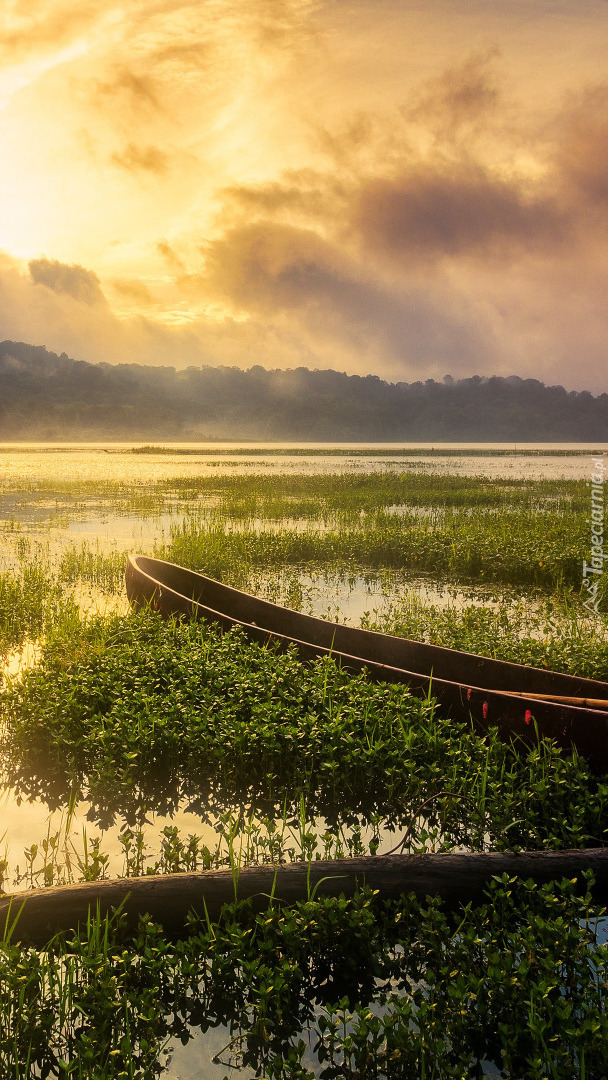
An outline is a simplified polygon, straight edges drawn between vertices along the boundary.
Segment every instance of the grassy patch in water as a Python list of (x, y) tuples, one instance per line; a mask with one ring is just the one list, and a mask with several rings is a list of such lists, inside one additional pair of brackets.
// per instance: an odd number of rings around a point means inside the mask
[[(376, 684), (342, 673), (330, 659), (305, 665), (292, 653), (284, 654), (246, 643), (238, 631), (222, 636), (203, 626), (167, 624), (147, 616), (98, 620), (48, 642), (40, 664), (3, 695), (2, 706), (7, 728), (5, 754), (13, 778), (58, 770), (73, 787), (87, 785), (95, 794), (110, 791), (119, 802), (132, 799), (134, 790), (163, 788), (169, 776), (187, 777), (203, 791), (211, 786), (236, 800), (253, 788), (259, 797), (279, 803), (305, 792), (312, 805), (329, 814), (331, 806), (394, 814), (416, 821), (421, 805), (431, 798), (423, 828), (436, 824), (443, 847), (572, 847), (599, 844), (605, 836), (608, 787), (591, 777), (578, 757), (566, 758), (548, 743), (524, 752), (499, 741), (493, 733), (482, 739), (464, 723), (454, 723), (430, 702), (413, 698), (403, 686)], [(414, 828), (412, 846), (419, 842)]]
[(506, 511), (490, 516), (453, 513), (430, 521), (411, 515), (383, 515), (356, 525), (329, 526), (321, 531), (313, 525), (299, 530), (286, 527), (271, 530), (247, 526), (237, 529), (222, 525), (206, 524), (195, 518), (172, 527), (170, 543), (158, 550), (161, 557), (229, 581), (246, 567), (260, 568), (292, 565), (360, 570), (390, 568), (431, 575), (454, 581), (515, 584), (553, 589), (565, 585), (581, 589), (582, 558), (589, 546), (584, 516), (553, 513), (531, 516), (526, 511)]
[(496, 600), (495, 605), (471, 604), (460, 607), (450, 606), (441, 609), (414, 596), (390, 605), (384, 610), (366, 614), (361, 622), (366, 628), (516, 663), (608, 681), (608, 616), (587, 615), (567, 597), (557, 595), (543, 599), (536, 597), (535, 602), (506, 596)]
[(0, 484), (0, 496), (15, 521), (34, 507), (47, 511), (51, 519), (59, 512), (68, 516), (109, 512), (153, 514), (172, 507), (179, 509), (184, 502), (219, 506), (222, 516), (290, 517), (296, 506), (298, 517), (316, 518), (320, 512), (339, 512), (354, 517), (362, 511), (372, 513), (379, 509), (396, 505), (420, 507), (526, 507), (531, 510), (571, 505), (576, 509), (586, 509), (590, 495), (583, 481), (559, 479), (490, 478), (483, 476), (447, 476), (437, 472), (424, 473), (385, 469), (369, 473), (346, 471), (341, 472), (262, 474), (258, 473), (197, 475), (160, 479), (90, 481), (59, 479), (32, 481), (25, 486), (22, 481), (3, 480)]
[[(602, 1080), (608, 1074), (606, 1013), (607, 949), (596, 942), (593, 911), (568, 884), (545, 888), (505, 881), (493, 884), (486, 905), (451, 915), (439, 903), (410, 901), (386, 909), (364, 894), (353, 901), (311, 901), (256, 917), (245, 908), (228, 911), (217, 926), (194, 926), (186, 943), (168, 942), (158, 928), (144, 922), (134, 942), (117, 924), (92, 923), (75, 939), (56, 941), (39, 953), (6, 942), (0, 953), (0, 1073), (16, 1080), (72, 1076), (87, 1080), (146, 1080), (160, 1074), (164, 1046), (223, 1025), (227, 1030), (217, 1076), (237, 1066), (245, 1075), (312, 1080), (312, 1076), (478, 1079), (484, 1059), (510, 1077)], [(188, 778), (189, 790), (237, 809), (242, 791), (290, 810), (308, 800), (309, 813), (385, 815), (408, 831), (408, 849), (570, 847), (605, 842), (608, 789), (577, 760), (563, 757), (548, 744), (526, 753), (447, 722), (431, 704), (414, 701), (399, 687), (382, 688), (344, 677), (330, 665), (307, 665), (198, 628), (165, 626), (150, 618), (68, 622), (55, 583), (56, 567), (33, 566), (28, 599), (23, 570), (7, 576), (4, 624), (9, 638), (49, 634), (41, 664), (0, 699), (9, 739), (2, 752), (24, 791), (56, 770), (60, 792), (83, 787), (123, 804), (163, 798), (171, 780)], [(396, 473), (381, 477), (191, 477), (142, 492), (119, 483), (103, 492), (111, 509), (194, 509), (184, 529), (184, 560), (231, 581), (269, 566), (392, 567), (437, 572), (447, 577), (551, 586), (568, 579), (576, 588), (588, 539), (585, 484), (510, 482)], [(556, 610), (544, 627), (509, 612), (388, 613), (382, 628), (527, 662), (606, 678), (605, 623), (573, 620)], [(81, 547), (64, 558), (61, 578), (121, 587), (123, 560)], [(248, 822), (226, 821), (225, 842), (249, 844), (245, 858), (293, 856), (269, 828), (247, 836)], [(168, 833), (157, 868), (174, 870), (216, 864), (218, 856)], [(140, 837), (124, 835), (127, 872), (144, 868)], [(103, 851), (90, 847), (85, 877), (104, 873)], [(307, 819), (302, 818), (300, 855), (316, 854)], [(76, 483), (67, 495), (76, 513), (91, 511)], [(272, 535), (252, 519), (280, 523)]]
[(83, 581), (107, 593), (119, 592), (124, 588), (125, 568), (125, 554), (117, 551), (105, 552), (93, 548), (85, 541), (78, 546), (70, 546), (61, 557), (58, 568), (58, 581), (69, 586)]
[(63, 593), (56, 580), (45, 568), (27, 563), (17, 571), (0, 573), (0, 656), (10, 649), (19, 646), (29, 639), (34, 639), (44, 634), (51, 625), (56, 623), (73, 608), (73, 604)]
[[(146, 485), (115, 482), (102, 491), (90, 482), (44, 483), (23, 498), (17, 517), (33, 518), (29, 527), (40, 529), (45, 515), (55, 524), (58, 504), (66, 519), (138, 513), (142, 519), (159, 517), (157, 548), (160, 555), (235, 583), (242, 583), (250, 570), (279, 567), (304, 567), (357, 571), (393, 569), (416, 574), (430, 574), (454, 581), (513, 584), (551, 589), (563, 585), (581, 589), (582, 560), (590, 547), (588, 491), (582, 481), (491, 480), (483, 477), (453, 477), (384, 471), (376, 474), (191, 476)], [(60, 561), (63, 581), (79, 580), (118, 588), (122, 573), (119, 555), (80, 543), (67, 550)], [(160, 538), (170, 519), (174, 519), (169, 544)]]
[(490, 508), (523, 506), (530, 510), (571, 505), (576, 509), (586, 508), (589, 496), (584, 482), (560, 479), (533, 480), (520, 478), (494, 479), (482, 476), (448, 476), (437, 473), (386, 470), (371, 473), (271, 474), (220, 475), (172, 479), (163, 485), (168, 490), (201, 498), (216, 496), (223, 514), (239, 516), (288, 517), (297, 508), (298, 517), (316, 518), (320, 512), (338, 512), (355, 517), (362, 511), (370, 513), (396, 505), (418, 507), (461, 507), (482, 506)]

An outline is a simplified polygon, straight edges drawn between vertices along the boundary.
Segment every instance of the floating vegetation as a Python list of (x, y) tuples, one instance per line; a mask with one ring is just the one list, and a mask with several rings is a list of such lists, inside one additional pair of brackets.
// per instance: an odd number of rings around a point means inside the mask
[[(608, 618), (583, 615), (578, 591), (588, 538), (588, 493), (583, 480), (523, 479), (515, 451), (498, 480), (481, 474), (492, 448), (337, 448), (331, 451), (248, 447), (116, 449), (92, 452), (64, 477), (38, 469), (36, 454), (22, 452), (18, 470), (4, 468), (0, 494), (0, 650), (32, 644), (32, 666), (2, 688), (2, 770), (16, 797), (66, 809), (65, 826), (29, 839), (15, 871), (0, 857), (4, 888), (99, 880), (116, 871), (101, 836), (83, 834), (80, 848), (69, 836), (69, 808), (83, 796), (99, 828), (123, 814), (118, 871), (126, 876), (362, 854), (397, 845), (410, 852), (598, 848), (608, 841), (608, 784), (547, 742), (528, 750), (447, 720), (432, 700), (413, 699), (406, 690), (344, 675), (329, 660), (311, 664), (199, 626), (164, 624), (152, 615), (84, 617), (75, 600), (80, 589), (111, 598), (123, 589), (123, 549), (139, 547), (299, 608), (311, 603), (312, 582), (372, 583), (385, 605), (363, 617), (367, 626), (482, 654), (603, 679), (608, 678)], [(507, 879), (493, 882), (482, 906), (450, 910), (434, 899), (386, 904), (363, 890), (353, 900), (315, 897), (289, 907), (272, 900), (262, 916), (244, 904), (227, 907), (217, 922), (192, 922), (178, 942), (144, 919), (134, 937), (119, 913), (33, 950), (12, 940), (9, 923), (0, 950), (0, 1074), (17, 1080), (74, 1077), (84, 1080), (147, 1080), (159, 1076), (223, 1080), (227, 1073), (276, 1080), (350, 1078), (477, 1080), (482, 1074), (536, 1080), (603, 1080), (608, 1073), (607, 958), (604, 915), (571, 881), (544, 887)], [(175, 814), (185, 805), (204, 824), (205, 837), (164, 824), (155, 850), (146, 841), (146, 814)], [(407, 594), (409, 582), (452, 585), (453, 601), (426, 603)], [(441, 475), (459, 456), (473, 475)]]
[[(40, 663), (4, 694), (3, 710), (7, 731), (6, 759), (11, 777), (60, 774), (67, 790), (86, 788), (89, 798), (112, 798), (120, 808), (146, 789), (150, 801), (157, 783), (162, 792), (172, 775), (197, 786), (199, 797), (217, 789), (239, 806), (254, 796), (260, 803), (291, 804), (303, 794), (314, 811), (335, 820), (338, 811), (391, 815), (416, 821), (420, 805), (433, 802), (419, 826), (423, 851), (431, 822), (439, 848), (570, 848), (598, 845), (605, 837), (608, 787), (590, 777), (581, 759), (564, 757), (550, 742), (524, 752), (500, 741), (495, 732), (482, 739), (468, 725), (443, 717), (432, 701), (412, 697), (404, 686), (372, 683), (343, 673), (330, 659), (305, 665), (293, 653), (283, 654), (247, 642), (238, 630), (222, 635), (202, 625), (164, 623), (153, 615), (92, 621), (68, 636), (55, 635), (45, 647)], [(416, 829), (412, 830), (411, 845), (416, 850)]]
[(186, 1075), (188, 1042), (203, 1038), (214, 1049), (190, 1076), (225, 1077), (227, 1069), (276, 1080), (313, 1080), (320, 1077), (374, 1077), (399, 1080), (417, 1076), (474, 1080), (490, 1064), (503, 1076), (561, 1080), (605, 1077), (608, 1066), (608, 1020), (605, 1009), (608, 951), (597, 940), (598, 909), (569, 882), (540, 887), (506, 878), (492, 883), (484, 905), (451, 913), (438, 900), (403, 897), (398, 903), (382, 904), (365, 890), (352, 899), (310, 898), (287, 908), (277, 903), (258, 916), (245, 904), (227, 907), (217, 923), (192, 921), (187, 938), (171, 942), (154, 923), (143, 918), (134, 937), (119, 917), (91, 918), (79, 933), (55, 938), (42, 953), (11, 943), (9, 932), (0, 948), (0, 994), (3, 1035), (0, 1039), (0, 1067), (5, 1077), (78, 1077), (82, 1080), (149, 1080), (179, 1062), (179, 1075)]

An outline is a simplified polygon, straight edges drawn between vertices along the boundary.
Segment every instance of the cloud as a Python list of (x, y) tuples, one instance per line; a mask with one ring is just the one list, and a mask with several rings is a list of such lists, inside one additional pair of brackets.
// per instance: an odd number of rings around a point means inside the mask
[(63, 49), (99, 21), (106, 9), (104, 3), (85, 0), (77, 5), (70, 3), (37, 3), (25, 0), (12, 6), (12, 10), (3, 16), (3, 31), (0, 40), (0, 63), (8, 65), (15, 64), (32, 57)]
[(479, 364), (489, 344), (482, 331), (460, 318), (453, 303), (438, 289), (424, 293), (418, 289), (393, 289), (364, 267), (309, 230), (262, 222), (236, 229), (206, 248), (207, 270), (206, 284), (243, 311), (269, 318), (287, 316), (306, 338), (339, 346), (340, 352), (376, 360), (376, 364), (393, 369), (401, 365), (404, 373), (420, 362), (443, 367), (466, 355), (468, 363)]
[(502, 256), (541, 245), (554, 250), (570, 237), (569, 219), (548, 195), (530, 196), (514, 181), (493, 176), (480, 165), (430, 164), (395, 178), (374, 180), (364, 184), (358, 196), (354, 216), (354, 224), (365, 244), (374, 252), (395, 259), (406, 257), (438, 259), (444, 257), (497, 254)]
[(138, 280), (128, 279), (113, 279), (111, 284), (115, 292), (129, 300), (148, 305), (153, 303), (154, 299), (148, 287), (142, 282)]
[(223, 209), (217, 222), (231, 228), (235, 223), (250, 222), (257, 219), (280, 221), (329, 227), (337, 220), (349, 213), (349, 203), (352, 199), (352, 186), (338, 175), (328, 174), (311, 168), (296, 170), (286, 170), (279, 179), (257, 184), (235, 184), (221, 190)]
[(132, 108), (139, 109), (143, 108), (147, 111), (160, 112), (162, 108), (154, 80), (150, 75), (140, 73), (132, 68), (123, 65), (115, 69), (114, 73), (107, 80), (98, 80), (95, 84), (95, 89), (101, 97), (120, 98)]
[(579, 209), (587, 208), (604, 212), (608, 207), (608, 83), (590, 86), (570, 100), (553, 125), (553, 133), (555, 141), (555, 161), (559, 177), (569, 198), (577, 203)]
[(170, 161), (168, 155), (155, 146), (139, 146), (130, 142), (122, 153), (114, 153), (111, 157), (112, 163), (131, 172), (148, 172), (159, 175), (168, 173)]
[[(316, 4), (315, 0), (206, 1), (142, 0), (122, 10), (110, 0), (103, 28), (89, 48), (16, 96), (11, 129), (20, 166), (3, 184), (6, 204), (23, 191), (23, 212), (10, 237), (15, 250), (61, 254), (72, 264), (34, 257), (28, 278), (17, 262), (0, 269), (2, 336), (38, 341), (81, 358), (161, 363), (333, 367), (405, 380), (429, 376), (512, 373), (602, 390), (608, 343), (606, 225), (608, 187), (608, 83), (582, 89), (580, 70), (571, 77), (579, 90), (563, 102), (539, 85), (543, 116), (536, 97), (519, 106), (515, 95), (532, 82), (508, 77), (535, 61), (529, 44), (523, 61), (508, 54), (512, 35), (502, 41), (503, 52), (483, 48), (483, 36), (457, 33), (458, 6), (446, 0), (427, 13), (418, 5)], [(451, 28), (437, 45), (423, 42), (439, 9)], [(76, 134), (87, 130), (92, 145), (86, 155)], [(496, 8), (483, 0), (475, 9)]]
[(294, 36), (301, 36), (305, 39), (316, 37), (311, 21), (311, 17), (320, 5), (318, 0), (257, 0), (256, 5), (244, 5), (241, 11), (242, 18), (261, 46), (282, 49), (287, 45), (293, 47)]
[(96, 274), (78, 265), (68, 265), (55, 260), (42, 258), (29, 261), (29, 270), (33, 282), (38, 285), (42, 285), (56, 293), (66, 294), (80, 303), (91, 305), (107, 303)]
[(257, 359), (271, 367), (294, 367), (307, 360), (313, 367), (318, 355), (287, 328), (268, 325), (267, 320), (239, 322), (227, 316), (214, 321), (203, 316), (172, 325), (139, 315), (118, 319), (108, 304), (78, 304), (68, 293), (41, 287), (23, 270), (18, 262), (0, 251), (0, 340), (13, 340), (46, 347), (59, 354), (64, 351), (75, 358), (90, 362), (131, 363), (184, 367), (205, 364), (248, 366)]
[(495, 62), (500, 56), (500, 50), (495, 46), (481, 53), (475, 53), (467, 57), (461, 62), (447, 69), (439, 75), (426, 81), (412, 102), (401, 108), (402, 114), (409, 121), (431, 123), (435, 131), (443, 140), (461, 137), (465, 128), (470, 137), (472, 127), (486, 126), (490, 117), (495, 121), (500, 110), (504, 108), (504, 100), (501, 84)]
[(177, 254), (166, 239), (156, 242), (156, 249), (166, 262), (174, 269), (182, 271), (185, 269), (185, 265), (181, 258)]

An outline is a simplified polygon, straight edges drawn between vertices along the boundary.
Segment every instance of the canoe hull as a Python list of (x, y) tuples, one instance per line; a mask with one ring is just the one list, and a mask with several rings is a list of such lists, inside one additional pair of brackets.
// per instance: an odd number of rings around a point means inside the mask
[(239, 624), (249, 639), (264, 644), (272, 642), (280, 649), (294, 648), (304, 660), (328, 655), (348, 671), (366, 673), (372, 680), (407, 684), (416, 695), (432, 694), (449, 714), (459, 719), (471, 719), (481, 731), (494, 727), (530, 741), (536, 730), (564, 747), (576, 746), (597, 772), (608, 771), (608, 711), (537, 700), (509, 694), (536, 693), (591, 699), (608, 699), (608, 683), (519, 665), (330, 622), (289, 609), (227, 586), (194, 571), (164, 561), (143, 556), (130, 556), (127, 561), (126, 584), (128, 598), (135, 608), (150, 606), (166, 617), (202, 619), (224, 630)]

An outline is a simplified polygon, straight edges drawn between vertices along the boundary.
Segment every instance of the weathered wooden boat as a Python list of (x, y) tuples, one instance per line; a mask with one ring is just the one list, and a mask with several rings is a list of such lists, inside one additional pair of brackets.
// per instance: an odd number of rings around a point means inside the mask
[(585, 871), (593, 870), (593, 896), (602, 905), (608, 900), (608, 849), (577, 849), (560, 851), (419, 854), (370, 856), (275, 865), (241, 867), (236, 877), (231, 869), (144, 876), (47, 887), (0, 897), (0, 934), (43, 947), (55, 933), (86, 926), (89, 913), (104, 915), (119, 907), (133, 927), (141, 915), (147, 914), (173, 934), (183, 933), (189, 911), (217, 920), (223, 905), (248, 898), (256, 911), (266, 910), (271, 895), (274, 902), (293, 903), (311, 896), (351, 896), (362, 883), (377, 891), (381, 899), (393, 899), (411, 891), (417, 896), (438, 895), (451, 906), (483, 901), (490, 879), (505, 874), (542, 883), (577, 877), (585, 890)]
[(478, 729), (495, 728), (528, 741), (539, 735), (554, 739), (563, 748), (575, 745), (596, 772), (608, 772), (608, 683), (566, 674), (524, 666), (327, 621), (286, 608), (225, 585), (197, 572), (157, 559), (139, 555), (128, 557), (126, 572), (127, 596), (136, 609), (150, 605), (166, 617), (202, 619), (224, 629), (240, 625), (249, 639), (265, 644), (272, 642), (280, 649), (294, 647), (303, 659), (331, 656), (339, 665), (352, 672), (364, 672), (373, 680), (407, 684), (414, 694), (434, 696), (446, 713), (456, 718), (471, 719)]

